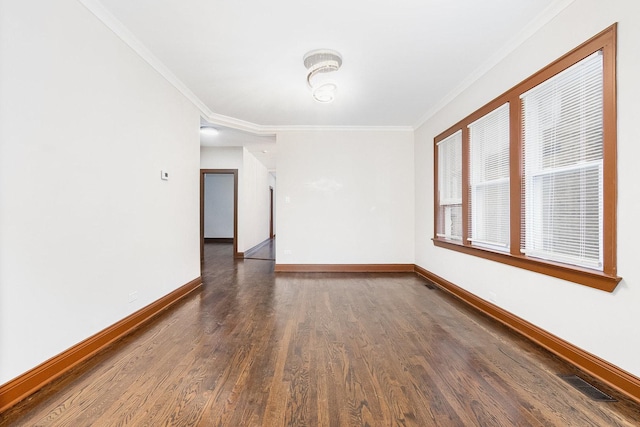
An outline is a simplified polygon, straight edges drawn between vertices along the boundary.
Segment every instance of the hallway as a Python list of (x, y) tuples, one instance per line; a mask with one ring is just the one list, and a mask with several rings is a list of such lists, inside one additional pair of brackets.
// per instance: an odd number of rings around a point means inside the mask
[(579, 372), (488, 318), (481, 316), (413, 274), (273, 274), (274, 262), (265, 260), (234, 260), (232, 244), (205, 244), (203, 287), (143, 327), (1, 416), (0, 426), (116, 425), (227, 426), (514, 426), (633, 426), (640, 421), (640, 407), (616, 394), (617, 402), (595, 402), (566, 384), (558, 375)]
[(251, 249), (244, 254), (244, 259), (250, 259), (271, 261), (275, 261), (276, 246), (276, 242), (275, 238), (271, 238)]

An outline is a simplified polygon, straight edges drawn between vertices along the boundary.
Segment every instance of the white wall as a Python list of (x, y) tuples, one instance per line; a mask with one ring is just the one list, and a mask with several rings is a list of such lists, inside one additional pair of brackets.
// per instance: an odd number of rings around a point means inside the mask
[(206, 174), (204, 180), (204, 238), (234, 238), (234, 176), (231, 174)]
[[(200, 276), (198, 234), (198, 197), (199, 113), (188, 101), (76, 0), (34, 0), (28, 1), (3, 1), (0, 5), (0, 221), (0, 383), (4, 383)], [(160, 180), (160, 170), (169, 171), (170, 181)], [(129, 303), (129, 293), (136, 291), (138, 299)]]
[(413, 132), (373, 131), (315, 131), (311, 132), (285, 132), (278, 134), (278, 187), (277, 198), (278, 226), (276, 264), (367, 264), (414, 263), (414, 195)]
[(239, 252), (243, 252), (269, 238), (269, 173), (265, 166), (256, 159), (249, 151), (242, 147), (201, 147), (201, 153), (200, 168), (205, 169), (238, 169), (238, 229), (237, 244)]
[(269, 173), (265, 166), (260, 162), (249, 151), (245, 149), (243, 155), (243, 196), (241, 200), (244, 208), (244, 212), (242, 216), (242, 222), (244, 226), (244, 242), (243, 251), (250, 249), (269, 238), (269, 214), (270, 204), (269, 199), (270, 195), (269, 190)]
[[(636, 220), (640, 215), (637, 187), (640, 177), (637, 160), (640, 156), (640, 130), (636, 124), (640, 113), (640, 79), (640, 2), (627, 0), (600, 1), (596, 0), (577, 0), (418, 129), (416, 133), (416, 263), (486, 300), (494, 293), (497, 297), (497, 304), (507, 310), (635, 375), (640, 377), (640, 335), (637, 330), (640, 320), (640, 264), (637, 260), (637, 243), (640, 233)], [(430, 239), (433, 234), (433, 137), (535, 72), (612, 24), (618, 21), (618, 274), (624, 278), (613, 294), (441, 248), (434, 247)]]
[(240, 172), (243, 167), (243, 147), (200, 147), (200, 167), (203, 169), (236, 169)]

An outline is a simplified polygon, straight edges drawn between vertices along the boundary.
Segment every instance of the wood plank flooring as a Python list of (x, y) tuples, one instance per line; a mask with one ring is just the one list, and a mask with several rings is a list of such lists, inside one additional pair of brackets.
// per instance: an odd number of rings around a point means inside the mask
[(268, 260), (275, 261), (275, 239), (270, 239), (264, 242), (254, 249), (245, 252), (244, 259), (255, 259)]
[(78, 368), (0, 416), (0, 426), (476, 426), (640, 426), (640, 406), (594, 382), (602, 390), (617, 397), (617, 402), (595, 402), (565, 383), (557, 374), (582, 374), (544, 350), (467, 307), (440, 290), (427, 288), (425, 281), (411, 274), (332, 274), (302, 273), (274, 275), (272, 260), (233, 260), (231, 244), (206, 244), (203, 272), (204, 288)]

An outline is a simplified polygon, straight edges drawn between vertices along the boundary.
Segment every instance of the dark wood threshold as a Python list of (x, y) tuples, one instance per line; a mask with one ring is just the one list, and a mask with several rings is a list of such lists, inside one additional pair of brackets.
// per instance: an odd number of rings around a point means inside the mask
[(204, 243), (233, 243), (234, 240), (233, 237), (229, 238), (206, 238), (205, 236), (204, 241)]
[(421, 267), (416, 265), (415, 273), (440, 287), (470, 306), (491, 317), (536, 343), (568, 362), (639, 403), (640, 403), (640, 378), (635, 376), (600, 358), (579, 348), (572, 344), (503, 309), (482, 299), (460, 287), (433, 273)]
[(414, 264), (276, 264), (274, 270), (276, 272), (282, 273), (287, 272), (344, 272), (349, 273), (353, 272), (364, 273), (378, 272), (382, 273), (391, 272), (414, 272)]
[(171, 306), (202, 285), (202, 278), (198, 277), (161, 298), (126, 317), (121, 320), (70, 348), (10, 381), (0, 387), (0, 413), (37, 391), (45, 385), (58, 378), (80, 363), (86, 360), (119, 339), (129, 334)]

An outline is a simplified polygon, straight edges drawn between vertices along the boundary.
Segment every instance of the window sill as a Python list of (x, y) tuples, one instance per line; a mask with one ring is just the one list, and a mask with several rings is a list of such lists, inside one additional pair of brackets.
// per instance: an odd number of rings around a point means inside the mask
[(612, 292), (620, 281), (621, 277), (606, 274), (602, 272), (594, 270), (566, 265), (528, 257), (524, 255), (520, 256), (492, 251), (487, 249), (470, 246), (466, 246), (461, 243), (435, 238), (432, 239), (435, 246), (444, 248), (494, 261), (558, 278), (608, 292)]

